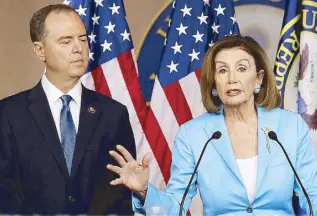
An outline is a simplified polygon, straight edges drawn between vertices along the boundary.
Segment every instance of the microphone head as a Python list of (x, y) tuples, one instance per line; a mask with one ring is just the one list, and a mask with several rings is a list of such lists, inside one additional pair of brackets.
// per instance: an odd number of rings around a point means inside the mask
[(268, 135), (271, 140), (273, 140), (277, 141), (277, 136), (275, 132), (273, 131), (269, 131)]
[(220, 131), (217, 131), (213, 133), (212, 138), (213, 139), (219, 139), (222, 135)]

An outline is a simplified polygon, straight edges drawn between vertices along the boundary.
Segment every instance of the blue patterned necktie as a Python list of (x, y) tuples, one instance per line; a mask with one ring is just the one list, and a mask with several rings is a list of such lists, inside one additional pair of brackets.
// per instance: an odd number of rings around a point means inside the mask
[(69, 175), (71, 172), (73, 156), (75, 148), (76, 136), (76, 132), (75, 127), (71, 113), (70, 109), (69, 104), (72, 99), (72, 97), (68, 95), (63, 95), (61, 98), (63, 104), (60, 117), (60, 121), (61, 139), (61, 143), (63, 150), (64, 155), (66, 162)]

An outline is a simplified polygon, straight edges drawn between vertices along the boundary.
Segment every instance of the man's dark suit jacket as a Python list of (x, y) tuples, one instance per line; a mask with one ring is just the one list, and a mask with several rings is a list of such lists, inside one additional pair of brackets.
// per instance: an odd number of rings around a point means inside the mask
[(135, 158), (136, 154), (134, 138), (129, 119), (129, 115), (125, 106), (107, 97), (83, 87), (78, 131), (71, 173), (69, 176), (56, 127), (41, 82), (33, 88), (0, 101), (0, 213), (13, 213), (28, 214), (32, 213), (45, 214), (107, 214), (132, 215), (131, 192), (122, 186), (111, 186), (109, 182), (119, 176), (105, 169), (108, 163), (116, 164), (109, 154), (109, 150), (114, 150), (117, 143), (123, 145)]

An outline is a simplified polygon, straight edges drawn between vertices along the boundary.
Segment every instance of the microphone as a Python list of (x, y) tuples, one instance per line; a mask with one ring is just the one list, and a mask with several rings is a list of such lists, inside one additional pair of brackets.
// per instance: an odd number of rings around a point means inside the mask
[(185, 199), (194, 176), (200, 163), (202, 157), (204, 153), (208, 143), (212, 140), (215, 139), (219, 139), (222, 135), (220, 131), (217, 131), (212, 134), (212, 135), (206, 142), (204, 145), (204, 146), (199, 158), (194, 170), (192, 174), (189, 182), (187, 186), (180, 205), (180, 209), (179, 216), (182, 216), (182, 211)]
[(309, 197), (304, 187), (301, 182), (295, 169), (288, 156), (288, 155), (285, 150), (283, 146), (279, 141), (275, 132), (273, 131), (269, 131), (268, 135), (270, 139), (276, 141), (282, 149), (288, 161), (289, 165), (290, 165), (295, 176), (298, 182), (299, 183), (303, 193), (304, 193), (306, 199), (308, 203), (310, 211), (310, 216), (313, 216), (313, 214), (311, 202)]

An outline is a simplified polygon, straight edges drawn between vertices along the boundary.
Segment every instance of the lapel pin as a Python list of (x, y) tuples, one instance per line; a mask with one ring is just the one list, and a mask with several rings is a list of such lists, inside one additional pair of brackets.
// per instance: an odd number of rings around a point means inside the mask
[(266, 147), (268, 152), (271, 153), (270, 145), (268, 133), (270, 130), (269, 128), (265, 127), (261, 129), (264, 131), (266, 138)]
[(94, 112), (95, 114), (96, 110), (94, 107), (90, 106), (88, 109), (89, 112), (93, 114)]

